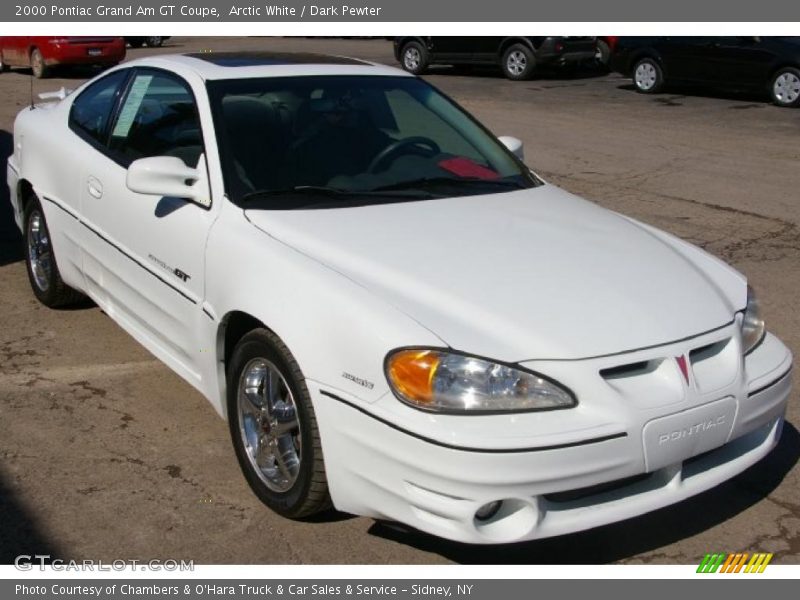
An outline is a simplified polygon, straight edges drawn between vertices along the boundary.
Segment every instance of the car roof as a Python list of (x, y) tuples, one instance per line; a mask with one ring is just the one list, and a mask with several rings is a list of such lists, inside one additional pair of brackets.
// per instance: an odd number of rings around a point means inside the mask
[(124, 66), (149, 66), (178, 71), (191, 70), (206, 80), (322, 75), (412, 76), (399, 69), (380, 64), (347, 57), (305, 53), (272, 52), (260, 51), (232, 52), (217, 52), (209, 51), (196, 53), (156, 55), (127, 62)]

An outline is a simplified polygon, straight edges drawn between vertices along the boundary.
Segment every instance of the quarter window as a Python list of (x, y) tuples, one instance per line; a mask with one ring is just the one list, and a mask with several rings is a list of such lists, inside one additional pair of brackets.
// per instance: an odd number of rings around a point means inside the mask
[(203, 150), (201, 129), (195, 100), (187, 85), (177, 78), (160, 71), (138, 71), (129, 86), (110, 133), (109, 148), (113, 157), (126, 166), (137, 159), (155, 156), (174, 156), (180, 158), (189, 166), (195, 167)]
[(78, 96), (72, 106), (69, 119), (70, 127), (77, 133), (88, 140), (100, 144), (104, 144), (107, 127), (121, 88), (128, 75), (128, 71), (122, 70), (113, 73), (91, 85)]

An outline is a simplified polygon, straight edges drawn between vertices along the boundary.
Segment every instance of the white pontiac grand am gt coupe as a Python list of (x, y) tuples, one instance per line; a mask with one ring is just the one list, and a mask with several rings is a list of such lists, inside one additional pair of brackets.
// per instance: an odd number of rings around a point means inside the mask
[(307, 55), (213, 53), (145, 58), (108, 71), (57, 101), (20, 112), (7, 175), (18, 226), (23, 230), (32, 292), (47, 306), (59, 306), (86, 294), (145, 347), (200, 391), (227, 421), (243, 473), (258, 498), (281, 515), (298, 518), (329, 508), (405, 523), (438, 536), (473, 543), (515, 542), (572, 532), (639, 515), (707, 490), (757, 462), (778, 443), (790, 387), (791, 352), (767, 331), (745, 277), (695, 246), (546, 184), (523, 164), (521, 142), (495, 136), (427, 82), (392, 68), (349, 59)]

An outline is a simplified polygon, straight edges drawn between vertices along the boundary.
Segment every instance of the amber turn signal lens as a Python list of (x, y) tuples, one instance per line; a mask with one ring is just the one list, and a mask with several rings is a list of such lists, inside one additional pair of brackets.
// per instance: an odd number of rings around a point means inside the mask
[(395, 389), (407, 399), (422, 405), (430, 404), (433, 399), (433, 380), (440, 362), (439, 357), (435, 351), (427, 350), (412, 349), (398, 352), (391, 356), (388, 367), (388, 374)]

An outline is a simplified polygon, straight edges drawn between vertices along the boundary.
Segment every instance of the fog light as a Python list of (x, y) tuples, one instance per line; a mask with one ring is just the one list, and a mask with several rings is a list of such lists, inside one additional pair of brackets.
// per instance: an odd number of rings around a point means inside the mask
[(486, 521), (490, 519), (496, 515), (502, 505), (502, 501), (493, 501), (482, 506), (477, 510), (475, 514), (475, 518), (480, 521)]

